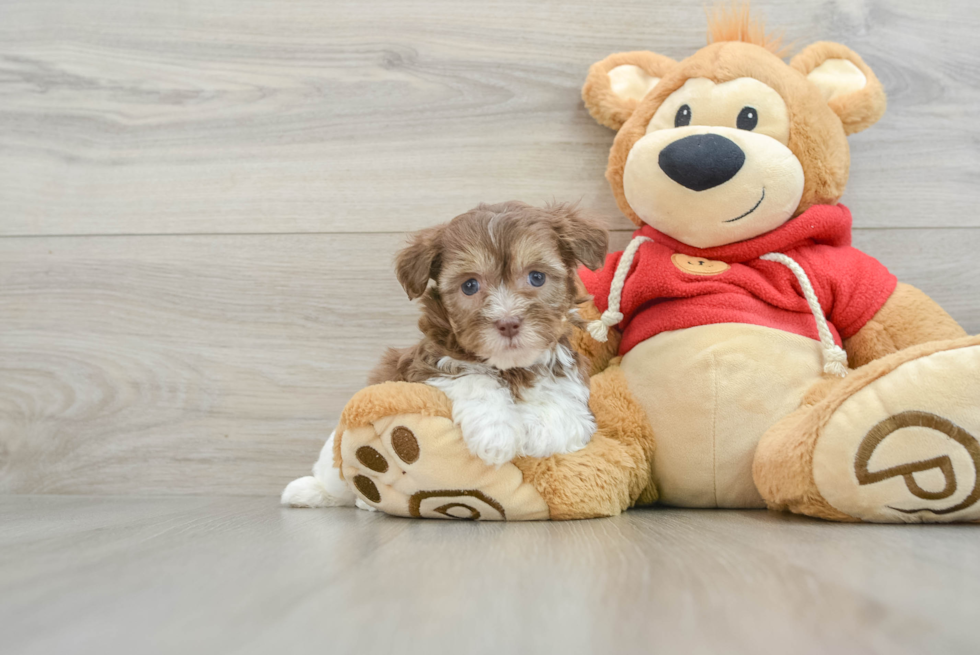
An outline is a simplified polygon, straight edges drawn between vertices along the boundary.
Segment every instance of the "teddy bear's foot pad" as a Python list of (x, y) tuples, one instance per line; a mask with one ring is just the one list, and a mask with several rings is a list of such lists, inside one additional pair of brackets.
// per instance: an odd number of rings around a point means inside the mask
[(521, 471), (510, 462), (499, 467), (486, 464), (468, 450), (456, 425), (449, 418), (416, 414), (401, 414), (380, 418), (367, 425), (345, 430), (341, 442), (341, 468), (343, 475), (359, 498), (369, 506), (393, 515), (422, 518), (485, 520), (532, 520), (549, 518), (549, 508), (535, 488), (524, 481)]
[(830, 505), (849, 516), (872, 522), (943, 522), (980, 520), (980, 345), (938, 352), (906, 362), (860, 389), (843, 401), (820, 431), (813, 453), (813, 478), (819, 492)]

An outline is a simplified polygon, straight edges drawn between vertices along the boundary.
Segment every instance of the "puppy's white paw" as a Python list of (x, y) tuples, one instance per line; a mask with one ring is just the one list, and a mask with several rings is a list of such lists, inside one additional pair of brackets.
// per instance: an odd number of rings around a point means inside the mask
[(365, 510), (370, 512), (374, 512), (378, 511), (378, 509), (369, 505), (365, 502), (359, 498), (355, 498), (354, 504), (358, 509)]
[(347, 506), (353, 506), (353, 494), (345, 486), (341, 495), (334, 494), (323, 485), (321, 481), (312, 476), (306, 476), (297, 479), (288, 484), (281, 496), (281, 504), (285, 506), (309, 508)]
[(463, 434), (464, 440), (469, 450), (487, 464), (498, 466), (511, 461), (517, 456), (522, 438), (521, 432), (506, 424), (498, 424), (471, 430), (468, 434), (464, 429)]
[(341, 477), (338, 469), (333, 466), (333, 448), (335, 432), (330, 435), (322, 449), (318, 460), (313, 468), (313, 476), (306, 476), (292, 481), (284, 490), (281, 497), (281, 504), (286, 506), (311, 508), (324, 507), (354, 506), (355, 496)]

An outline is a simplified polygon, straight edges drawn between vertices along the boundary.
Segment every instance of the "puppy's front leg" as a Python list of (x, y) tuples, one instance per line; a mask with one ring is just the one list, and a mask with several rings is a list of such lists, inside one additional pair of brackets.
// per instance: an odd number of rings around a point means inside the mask
[(514, 459), (519, 453), (524, 431), (523, 424), (508, 389), (501, 386), (497, 380), (487, 375), (474, 374), (450, 378), (433, 378), (427, 383), (442, 390), (453, 403), (453, 421), (460, 426), (464, 440), (470, 451), (486, 463), (499, 466)]

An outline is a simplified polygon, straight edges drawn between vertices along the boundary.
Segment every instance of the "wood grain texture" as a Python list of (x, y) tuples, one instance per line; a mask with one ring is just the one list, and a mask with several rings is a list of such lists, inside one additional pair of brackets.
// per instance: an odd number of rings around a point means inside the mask
[[(466, 210), (477, 201), (577, 199), (627, 225), (616, 210), (602, 173), (613, 134), (592, 122), (578, 93), (589, 65), (614, 51), (651, 48), (680, 59), (704, 45), (704, 0), (594, 2), (590, 0), (428, 1), (272, 2), (268, 0), (134, 3), (127, 0), (4, 0), (0, 32), (0, 235), (402, 231), (429, 225)], [(973, 46), (980, 27), (980, 4), (967, 0), (922, 3), (915, 0), (772, 0), (754, 5), (801, 46), (813, 40), (841, 40), (863, 55), (881, 78), (891, 98), (888, 113), (878, 126), (853, 138), (852, 184), (845, 197), (862, 227), (980, 227), (980, 129), (974, 115), (980, 100), (980, 50)]]
[[(970, 526), (842, 526), (764, 512), (640, 510), (612, 519), (556, 524), (472, 525), (400, 520), (363, 512), (283, 510), (274, 499), (285, 483), (308, 470), (343, 406), (385, 347), (415, 340), (416, 310), (394, 282), (390, 260), (407, 231), (441, 222), (484, 200), (575, 200), (609, 218), (615, 247), (625, 246), (631, 225), (618, 214), (603, 175), (612, 133), (592, 122), (578, 93), (588, 65), (614, 51), (650, 48), (680, 59), (704, 44), (704, 0), (539, 0), (153, 1), (0, 0), (0, 649), (4, 654), (357, 652), (442, 653), (644, 652), (689, 653), (977, 653), (980, 547)], [(855, 243), (943, 304), (970, 332), (980, 333), (980, 214), (980, 131), (975, 114), (980, 101), (980, 4), (969, 0), (760, 0), (753, 4), (800, 45), (822, 39), (843, 41), (865, 57), (890, 93), (889, 111), (877, 126), (852, 138), (852, 177), (844, 201), (855, 213)], [(118, 494), (98, 498), (1, 494)]]
[[(110, 494), (133, 493), (277, 494), (288, 481), (308, 471), (347, 399), (360, 387), (386, 346), (411, 344), (417, 337), (417, 310), (394, 280), (390, 260), (404, 238), (397, 234), (313, 235), (50, 237), (0, 239), (0, 492)], [(929, 292), (974, 334), (980, 332), (980, 278), (964, 263), (980, 250), (980, 230), (957, 230), (958, 238), (948, 243), (939, 230), (858, 231), (856, 243), (889, 265), (903, 279)], [(615, 232), (613, 246), (623, 248), (630, 233)]]
[(13, 491), (108, 493), (135, 492), (273, 493), (287, 479), (307, 470), (346, 400), (361, 386), (386, 345), (411, 343), (418, 314), (391, 274), (391, 253), (401, 244), (401, 235), (357, 235), (307, 236), (215, 236), (0, 239), (0, 469), (0, 490)]
[(973, 654), (980, 650), (974, 619), (980, 611), (980, 545), (971, 527), (842, 525), (759, 511), (637, 510), (616, 518), (580, 522), (495, 525), (402, 520), (352, 509), (294, 510), (278, 508), (273, 499), (156, 498), (152, 499), (39, 497), (0, 497), (0, 626), (8, 655), (223, 653), (244, 655), (275, 652), (536, 654), (541, 653), (722, 653), (759, 655), (795, 653)]
[[(347, 398), (359, 387), (384, 347), (413, 341), (416, 311), (396, 286), (389, 264), (406, 231), (446, 220), (485, 199), (575, 200), (609, 218), (615, 248), (626, 244), (629, 224), (616, 210), (602, 173), (613, 134), (591, 121), (577, 94), (589, 64), (616, 50), (651, 48), (681, 58), (704, 43), (703, 1), (683, 0), (654, 6), (641, 0), (456, 2), (212, 0), (192, 3), (41, 0), (4, 0), (0, 6), (0, 492), (276, 494), (287, 480), (306, 471)], [(756, 6), (801, 44), (820, 38), (843, 40), (867, 58), (890, 92), (890, 110), (878, 126), (853, 138), (852, 182), (845, 198), (855, 215), (856, 244), (941, 302), (970, 332), (980, 332), (980, 280), (973, 270), (980, 247), (980, 133), (973, 115), (980, 99), (980, 52), (971, 45), (980, 26), (980, 5), (964, 0), (941, 3), (773, 0)]]

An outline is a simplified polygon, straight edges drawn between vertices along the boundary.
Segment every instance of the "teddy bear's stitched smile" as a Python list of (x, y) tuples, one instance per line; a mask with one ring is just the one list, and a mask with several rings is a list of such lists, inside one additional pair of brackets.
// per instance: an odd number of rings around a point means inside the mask
[(757, 203), (747, 212), (735, 218), (723, 221), (725, 223), (732, 223), (742, 219), (755, 211), (760, 206), (763, 201), (765, 197), (765, 187), (763, 187), (761, 196)]

